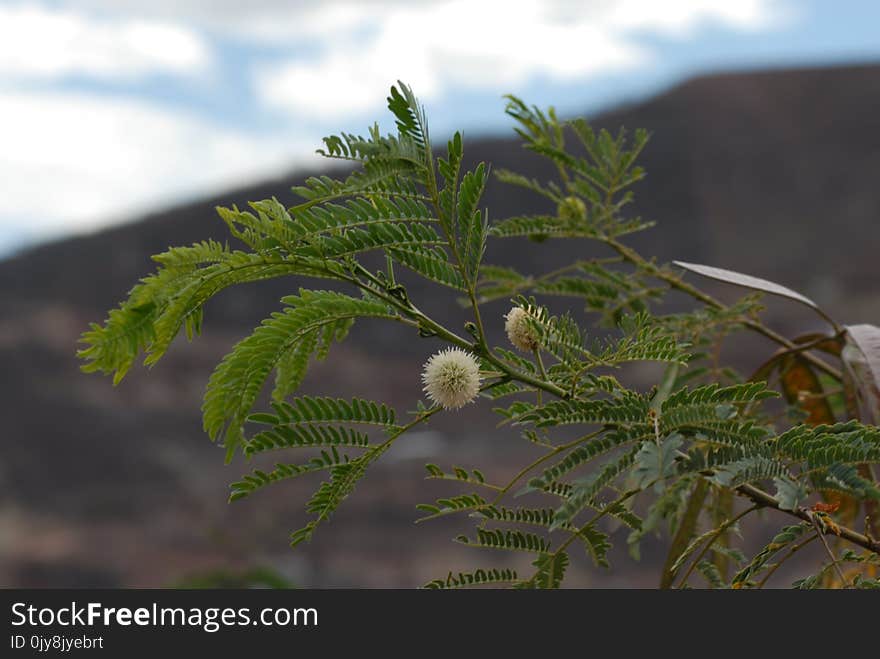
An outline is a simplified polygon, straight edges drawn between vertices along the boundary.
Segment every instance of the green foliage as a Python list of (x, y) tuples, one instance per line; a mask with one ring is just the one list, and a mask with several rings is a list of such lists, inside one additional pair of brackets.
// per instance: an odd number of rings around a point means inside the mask
[[(358, 320), (391, 321), (475, 356), (482, 370), (481, 398), (490, 400), (505, 432), (522, 437), (539, 456), (510, 475), (491, 464), (491, 481), (476, 467), (426, 465), (427, 477), (462, 489), (418, 506), (420, 523), (448, 516), (472, 527), (456, 539), (469, 549), (529, 555), (532, 570), (524, 577), (506, 565), (448, 575), (427, 584), (428, 589), (507, 585), (519, 588), (558, 588), (577, 560), (608, 570), (616, 533), (626, 533), (630, 554), (637, 558), (644, 537), (668, 535), (669, 551), (659, 581), (662, 587), (690, 587), (698, 576), (711, 588), (763, 587), (781, 564), (818, 538), (832, 559), (795, 586), (877, 587), (878, 488), (870, 466), (880, 461), (880, 429), (873, 425), (879, 365), (874, 342), (880, 331), (871, 325), (841, 327), (799, 292), (739, 273), (690, 264), (664, 265), (643, 257), (620, 239), (653, 224), (631, 214), (632, 186), (645, 175), (636, 160), (648, 142), (647, 132), (593, 130), (585, 120), (562, 121), (555, 115), (509, 96), (506, 109), (527, 149), (548, 159), (557, 177), (547, 182), (499, 169), (496, 178), (539, 195), (549, 206), (539, 214), (491, 221), (481, 199), (490, 179), (486, 162), (465, 170), (463, 136), (453, 133), (441, 158), (433, 151), (424, 110), (408, 87), (399, 82), (387, 99), (397, 132), (382, 136), (376, 124), (363, 136), (345, 133), (325, 138), (321, 154), (355, 165), (346, 178), (312, 177), (293, 190), (303, 201), (287, 207), (274, 198), (216, 211), (241, 250), (213, 240), (171, 249), (155, 257), (159, 269), (139, 282), (106, 320), (83, 334), (83, 370), (112, 374), (118, 383), (139, 357), (155, 365), (182, 330), (190, 340), (200, 333), (209, 299), (230, 286), (290, 275), (328, 280), (332, 290), (301, 289), (230, 350), (208, 380), (203, 407), (204, 427), (211, 439), (225, 444), (228, 459), (264, 459), (264, 453), (286, 456), (272, 467), (253, 468), (230, 488), (233, 502), (288, 479), (324, 475), (305, 507), (309, 519), (290, 536), (292, 546), (308, 540), (353, 492), (369, 470), (407, 431), (445, 410), (422, 405), (404, 421), (384, 402), (299, 394), (313, 360), (323, 360)], [(759, 323), (757, 293), (726, 306), (683, 279), (680, 269), (804, 304), (829, 321), (834, 334), (786, 339)], [(488, 237), (542, 242), (548, 239), (590, 240), (611, 256), (577, 261), (540, 274), (520, 273), (509, 265), (483, 263)], [(395, 275), (395, 264), (453, 291), (471, 315), (463, 329), (446, 327), (420, 310)], [(724, 339), (744, 329), (757, 331), (781, 346), (750, 379), (717, 359)], [(751, 558), (733, 544), (759, 509), (798, 519)], [(509, 300), (521, 324), (514, 346), (491, 344), (501, 325), (488, 325), (482, 306), (496, 300)], [(700, 303), (692, 311), (660, 316), (655, 308), (672, 289)], [(666, 370), (654, 388), (632, 387), (633, 375), (646, 362), (661, 362)], [(363, 257), (373, 251), (385, 256), (385, 270), (370, 270)], [(780, 392), (801, 421), (779, 412)], [(853, 530), (864, 510), (869, 532)], [(834, 404), (815, 401), (838, 388)], [(846, 541), (865, 553), (836, 547)], [(778, 378), (779, 392), (764, 380)], [(413, 400), (421, 385), (413, 378)]]
[(268, 485), (283, 480), (314, 472), (331, 470), (336, 466), (349, 464), (349, 455), (340, 454), (335, 446), (327, 450), (322, 450), (319, 455), (304, 464), (277, 463), (272, 471), (266, 472), (258, 469), (254, 470), (252, 474), (243, 476), (241, 480), (231, 484), (230, 502), (241, 499)]
[(535, 533), (498, 529), (488, 530), (478, 527), (476, 538), (469, 538), (463, 534), (455, 538), (457, 542), (473, 547), (477, 547), (536, 553), (545, 553), (549, 548), (549, 542), (543, 537)]
[(658, 493), (663, 491), (663, 481), (676, 473), (676, 452), (685, 440), (681, 435), (676, 433), (656, 443), (649, 441), (643, 442), (633, 460), (633, 479), (638, 489), (645, 489), (652, 485)]
[(188, 247), (173, 248), (153, 258), (161, 265), (156, 273), (145, 278), (131, 290), (126, 301), (110, 313), (104, 325), (92, 324), (91, 330), (83, 335), (83, 340), (88, 346), (77, 354), (86, 361), (84, 370), (114, 373), (114, 382), (118, 383), (133, 364), (139, 353), (146, 352), (146, 363), (153, 364), (162, 356), (181, 327), (185, 326), (188, 338), (201, 332), (202, 306), (208, 299), (228, 286), (292, 274), (319, 276), (335, 278), (331, 268), (326, 268), (311, 259), (283, 259), (277, 255), (234, 251), (214, 241), (207, 241)]
[(544, 553), (539, 555), (532, 564), (537, 570), (532, 578), (519, 587), (530, 587), (548, 589), (554, 589), (559, 588), (564, 578), (565, 572), (569, 564), (568, 554), (564, 552), (559, 553)]
[(289, 401), (273, 401), (272, 406), (277, 414), (258, 413), (250, 416), (248, 420), (262, 424), (275, 426), (319, 421), (326, 422), (345, 422), (395, 427), (396, 417), (395, 411), (382, 403), (355, 398), (349, 401), (339, 398), (301, 396)]
[(516, 584), (518, 580), (516, 571), (511, 569), (503, 569), (492, 568), (488, 569), (478, 569), (472, 572), (461, 572), (454, 576), (451, 571), (445, 579), (435, 579), (424, 586), (428, 589), (455, 589), (478, 585), (507, 584)]
[(736, 588), (745, 587), (752, 583), (752, 579), (766, 567), (769, 560), (776, 554), (789, 547), (805, 533), (811, 526), (803, 524), (785, 526), (766, 546), (757, 553), (753, 559), (734, 576), (731, 583)]
[(326, 446), (341, 446), (366, 447), (369, 441), (367, 435), (349, 428), (319, 425), (315, 424), (279, 425), (269, 431), (264, 431), (256, 435), (245, 444), (244, 451), (248, 456), (271, 450), (294, 448)]
[(329, 337), (338, 337), (340, 324), (364, 317), (395, 319), (399, 317), (384, 302), (366, 297), (359, 299), (335, 292), (301, 290), (299, 296), (287, 296), (281, 300), (287, 307), (264, 321), (252, 334), (239, 342), (217, 367), (209, 380), (202, 409), (205, 430), (213, 440), (224, 439), (229, 456), (243, 441), (242, 425), (271, 371), (277, 368), (279, 373), (272, 394), (274, 399), (281, 399), (292, 392), (302, 381), (311, 355), (320, 349), (321, 340), (329, 344)]

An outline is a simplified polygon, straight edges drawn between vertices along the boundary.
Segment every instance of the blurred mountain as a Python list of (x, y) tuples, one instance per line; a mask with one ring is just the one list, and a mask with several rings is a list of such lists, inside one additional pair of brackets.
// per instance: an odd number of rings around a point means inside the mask
[[(438, 422), (398, 446), (308, 546), (289, 551), (286, 534), (304, 521), (304, 501), (316, 483), (295, 481), (229, 507), (226, 485), (243, 473), (241, 463), (223, 466), (223, 453), (200, 431), (200, 395), (215, 362), (301, 281), (277, 280), (226, 291), (206, 308), (204, 335), (190, 345), (178, 341), (167, 357), (150, 371), (138, 367), (115, 390), (106, 378), (80, 374), (74, 355), (78, 334), (120, 300), (137, 279), (153, 269), (149, 256), (172, 246), (227, 234), (212, 208), (273, 196), (294, 204), (289, 188), (309, 174), (298, 171), (283, 178), (154, 214), (124, 226), (31, 249), (0, 263), (0, 356), (7, 375), (0, 382), (4, 458), (0, 464), (0, 584), (24, 586), (158, 586), (206, 569), (269, 564), (304, 586), (416, 586), (452, 568), (470, 567), (484, 558), (450, 542), (456, 522), (412, 528), (416, 504), (451, 491), (422, 481), (423, 462), (477, 464), (499, 479), (512, 472), (530, 450), (513, 432), (496, 432), (492, 415), (477, 407)], [(677, 258), (742, 270), (783, 283), (811, 296), (842, 321), (877, 322), (879, 314), (880, 197), (880, 66), (848, 67), (715, 75), (693, 79), (649, 100), (594, 117), (597, 127), (648, 128), (653, 135), (642, 160), (649, 176), (637, 186), (634, 211), (659, 225), (631, 240), (634, 246), (663, 260)], [(406, 328), (364, 323), (311, 372), (304, 389), (316, 394), (357, 395), (388, 401), (404, 412), (415, 404), (421, 362), (437, 345), (406, 335)], [(587, 242), (493, 242), (487, 260), (538, 273), (593, 251)], [(465, 140), (468, 161), (482, 160), (544, 180), (553, 171), (512, 139)], [(550, 210), (529, 193), (492, 181), (484, 197), (492, 218)], [(612, 578), (581, 563), (574, 585), (651, 585), (640, 580), (650, 569), (650, 549), (640, 565), (623, 556)], [(459, 327), (465, 317), (453, 298), (434, 286), (414, 281), (409, 293), (434, 315)], [(791, 306), (772, 304), (767, 321), (785, 332), (811, 328), (816, 319)]]

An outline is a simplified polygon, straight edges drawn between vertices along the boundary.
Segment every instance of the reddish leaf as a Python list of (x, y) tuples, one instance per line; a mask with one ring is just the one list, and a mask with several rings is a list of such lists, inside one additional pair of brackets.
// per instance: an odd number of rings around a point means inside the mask
[(789, 403), (797, 405), (807, 413), (808, 417), (804, 422), (810, 425), (833, 424), (836, 420), (830, 405), (818, 378), (807, 361), (798, 354), (789, 354), (780, 363), (780, 380), (785, 396)]
[(769, 381), (773, 373), (781, 368), (781, 362), (790, 356), (796, 356), (810, 350), (820, 350), (829, 354), (839, 357), (843, 348), (843, 344), (839, 337), (816, 333), (812, 333), (797, 337), (792, 341), (797, 346), (789, 349), (780, 348), (754, 372), (750, 379), (752, 381)]

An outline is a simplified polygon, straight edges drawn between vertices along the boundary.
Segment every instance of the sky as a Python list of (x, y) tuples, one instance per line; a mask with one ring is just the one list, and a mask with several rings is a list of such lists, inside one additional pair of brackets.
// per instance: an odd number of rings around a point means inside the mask
[(99, 229), (155, 210), (316, 164), (320, 137), (341, 131), (361, 133), (376, 120), (388, 131), (393, 126), (383, 109), (389, 86), (399, 79), (410, 84), (426, 106), (435, 142), (459, 128), (472, 135), (509, 131), (501, 96), (510, 92), (541, 106), (553, 104), (562, 115), (589, 113), (648, 96), (690, 76), (721, 70), (880, 61), (880, 3), (873, 0), (465, 0), (348, 2), (333, 0), (0, 0), (0, 256), (46, 240)]

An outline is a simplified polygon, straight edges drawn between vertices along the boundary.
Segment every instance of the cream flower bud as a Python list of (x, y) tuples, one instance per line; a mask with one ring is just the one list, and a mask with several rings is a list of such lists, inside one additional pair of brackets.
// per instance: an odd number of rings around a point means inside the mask
[(525, 309), (515, 306), (508, 313), (505, 317), (505, 329), (510, 342), (517, 348), (526, 352), (531, 352), (536, 349), (539, 345), (535, 330), (528, 322), (529, 314)]
[(446, 409), (457, 409), (473, 401), (479, 392), (480, 382), (479, 364), (473, 354), (458, 348), (450, 348), (434, 354), (425, 364), (422, 378), (424, 385), (424, 390), (433, 402)]
[(568, 196), (558, 205), (557, 212), (559, 217), (563, 219), (574, 220), (582, 220), (586, 218), (586, 205), (580, 198), (573, 196)]

